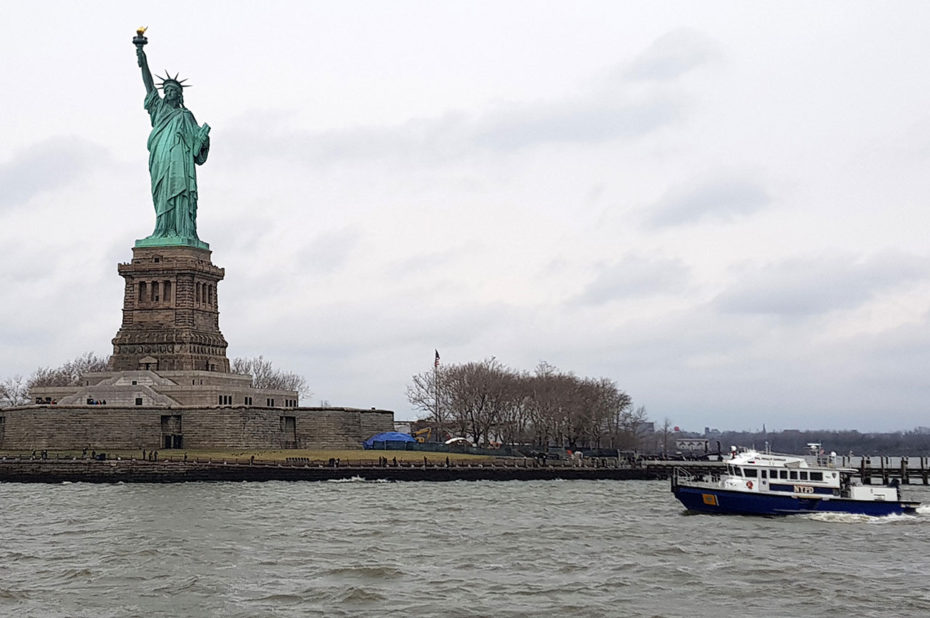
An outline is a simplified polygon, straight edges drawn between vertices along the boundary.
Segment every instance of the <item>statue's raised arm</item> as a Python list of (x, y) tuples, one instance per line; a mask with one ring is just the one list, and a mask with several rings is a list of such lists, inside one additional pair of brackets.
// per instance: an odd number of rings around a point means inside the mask
[(141, 68), (143, 81), (146, 88), (146, 92), (149, 93), (155, 89), (153, 78), (148, 66), (146, 54), (141, 47), (137, 49), (138, 62)]
[[(156, 213), (156, 225), (152, 235), (136, 242), (136, 246), (162, 246), (181, 245), (209, 248), (197, 237), (196, 222), (198, 195), (195, 165), (201, 165), (206, 161), (210, 145), (209, 133), (210, 127), (205, 123), (200, 127), (191, 112), (184, 105), (184, 80), (167, 74), (156, 87), (143, 48), (148, 42), (144, 35), (145, 29), (141, 27), (133, 39), (146, 91), (144, 106), (150, 117), (152, 129), (148, 139), (149, 163), (152, 195)], [(162, 90), (163, 96), (159, 95), (158, 89)]]
[(144, 45), (148, 42), (143, 33), (148, 29), (144, 27), (137, 29), (137, 35), (133, 40), (137, 50), (137, 54), (138, 64), (141, 69), (143, 81), (146, 88), (146, 92), (149, 93), (155, 89), (154, 81), (147, 62), (147, 57), (144, 51)]

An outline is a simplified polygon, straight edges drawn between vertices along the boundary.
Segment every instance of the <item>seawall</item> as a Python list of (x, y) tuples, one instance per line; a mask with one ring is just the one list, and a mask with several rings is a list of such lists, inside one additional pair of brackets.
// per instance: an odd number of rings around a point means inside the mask
[(326, 481), (359, 478), (371, 481), (465, 481), (491, 480), (500, 481), (523, 480), (650, 480), (666, 478), (668, 473), (666, 469), (550, 466), (524, 467), (514, 465), (448, 466), (343, 466), (339, 467), (264, 463), (182, 462), (169, 461), (159, 462), (136, 460), (17, 460), (0, 461), (0, 482), (49, 483), (74, 482), (103, 483), (165, 483), (211, 481)]
[(387, 410), (342, 408), (266, 408), (249, 406), (176, 407), (172, 408), (156, 407), (30, 405), (0, 410), (0, 448), (10, 450), (52, 449), (61, 450), (99, 450), (180, 448), (191, 449), (279, 449), (283, 448), (322, 449), (357, 448), (362, 441), (375, 434), (393, 430), (393, 412)]

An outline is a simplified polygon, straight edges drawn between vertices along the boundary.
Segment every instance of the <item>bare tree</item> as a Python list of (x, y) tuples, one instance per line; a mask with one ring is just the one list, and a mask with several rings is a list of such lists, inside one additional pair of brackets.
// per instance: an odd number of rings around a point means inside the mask
[(634, 408), (631, 399), (624, 393), (622, 394), (627, 397), (625, 405), (617, 410), (616, 414), (611, 420), (611, 447), (626, 450), (634, 450), (642, 448), (640, 434), (642, 426), (647, 422), (645, 407), (641, 406)]
[(513, 373), (508, 381), (507, 390), (496, 431), (501, 443), (510, 445), (529, 444), (533, 442), (531, 419), (532, 408), (531, 403), (531, 375)]
[(535, 373), (530, 380), (530, 398), (529, 406), (531, 418), (535, 428), (534, 443), (538, 446), (547, 446), (553, 441), (562, 442), (558, 423), (561, 416), (562, 405), (560, 395), (560, 372), (553, 366), (543, 361), (537, 365)]
[(632, 400), (628, 394), (618, 388), (615, 382), (605, 377), (598, 380), (586, 380), (586, 386), (590, 393), (590, 411), (588, 416), (589, 440), (590, 446), (596, 447), (607, 446), (611, 448), (619, 448), (626, 443), (630, 442), (629, 436), (632, 414)]
[(642, 405), (632, 410), (628, 418), (628, 431), (631, 435), (632, 441), (631, 445), (635, 448), (641, 448), (642, 433), (642, 428), (648, 421), (645, 406)]
[(668, 439), (671, 432), (671, 421), (666, 417), (663, 421), (661, 429), (662, 441), (663, 446), (662, 448), (664, 457), (668, 457)]
[(488, 440), (488, 432), (496, 423), (495, 413), (501, 385), (494, 374), (500, 367), (492, 357), (480, 363), (473, 362), (446, 368), (446, 386), (448, 391), (453, 422), (463, 431), (463, 435), (470, 435), (477, 445)]
[(250, 359), (242, 358), (236, 358), (232, 360), (229, 372), (240, 375), (250, 375), (252, 379), (252, 387), (258, 389), (288, 390), (297, 391), (300, 396), (306, 399), (311, 397), (312, 393), (305, 378), (295, 373), (287, 372), (274, 368), (272, 362), (265, 360), (261, 355)]
[(29, 383), (24, 377), (17, 375), (11, 378), (7, 378), (0, 382), (0, 407), (18, 406), (29, 403)]
[(633, 410), (631, 398), (610, 379), (580, 378), (571, 373), (566, 373), (545, 362), (540, 363), (533, 374), (515, 372), (492, 357), (483, 361), (447, 366), (440, 371), (418, 373), (407, 388), (407, 397), (411, 404), (434, 423), (483, 444), (500, 441), (509, 444), (533, 444), (541, 448), (553, 444), (575, 448), (608, 446), (615, 448), (636, 445), (638, 427), (645, 419), (645, 409)]
[(408, 386), (406, 391), (407, 399), (414, 408), (424, 414), (431, 423), (434, 432), (437, 437), (442, 436), (450, 429), (448, 425), (449, 413), (449, 390), (443, 385), (447, 377), (444, 366), (417, 374), (412, 377), (412, 383)]
[(87, 352), (56, 368), (40, 367), (33, 373), (28, 382), (28, 389), (47, 386), (70, 386), (79, 384), (82, 376), (87, 373), (104, 372), (108, 370), (109, 356), (99, 357), (94, 352)]

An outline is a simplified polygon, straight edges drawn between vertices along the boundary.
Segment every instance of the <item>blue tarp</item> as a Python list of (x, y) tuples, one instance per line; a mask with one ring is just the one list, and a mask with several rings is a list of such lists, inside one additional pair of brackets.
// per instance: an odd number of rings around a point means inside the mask
[(384, 432), (373, 436), (367, 440), (363, 442), (363, 446), (367, 449), (371, 449), (375, 447), (375, 442), (417, 442), (410, 435), (398, 432)]

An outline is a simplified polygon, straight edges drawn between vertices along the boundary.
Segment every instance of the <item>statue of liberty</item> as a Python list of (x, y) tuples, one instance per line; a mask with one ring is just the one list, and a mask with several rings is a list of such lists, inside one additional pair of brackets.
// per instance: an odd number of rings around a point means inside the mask
[(206, 161), (209, 150), (209, 124), (198, 125), (193, 115), (184, 105), (183, 93), (184, 81), (166, 74), (158, 86), (165, 96), (160, 96), (152, 77), (143, 47), (148, 41), (143, 35), (145, 30), (140, 28), (133, 41), (137, 48), (137, 57), (146, 91), (144, 106), (150, 116), (152, 128), (148, 142), (151, 189), (156, 215), (156, 224), (153, 234), (136, 242), (136, 246), (184, 245), (208, 248), (207, 244), (198, 238), (196, 227), (197, 204), (198, 196), (195, 164), (201, 165)]

